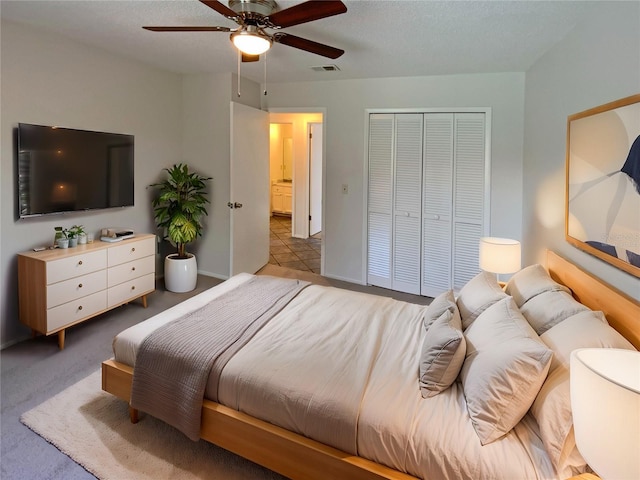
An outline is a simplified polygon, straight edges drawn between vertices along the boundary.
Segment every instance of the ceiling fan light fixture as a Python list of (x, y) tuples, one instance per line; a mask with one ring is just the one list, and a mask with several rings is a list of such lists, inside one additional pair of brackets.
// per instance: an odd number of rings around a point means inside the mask
[(264, 34), (257, 28), (253, 26), (249, 26), (231, 34), (231, 40), (236, 47), (242, 52), (248, 55), (259, 55), (264, 53), (271, 48), (272, 44), (271, 38)]

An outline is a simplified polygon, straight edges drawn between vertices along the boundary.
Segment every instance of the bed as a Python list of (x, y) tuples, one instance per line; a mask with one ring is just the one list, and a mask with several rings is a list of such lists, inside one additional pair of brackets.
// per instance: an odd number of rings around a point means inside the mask
[[(452, 328), (453, 320), (435, 307), (446, 304), (444, 296), (427, 307), (316, 285), (306, 286), (241, 348), (224, 366), (213, 395), (208, 384), (206, 399), (202, 402), (199, 437), (293, 479), (528, 478), (566, 478), (586, 470), (573, 441), (568, 400), (568, 355), (571, 348), (594, 347), (640, 348), (640, 304), (593, 277), (550, 251), (546, 262), (550, 280), (541, 280), (540, 270), (530, 269), (506, 285), (507, 293), (491, 291), (495, 301), (481, 309), (479, 291), (466, 286), (454, 301), (462, 322), (459, 328)], [(486, 406), (486, 393), (494, 386), (483, 384), (483, 373), (501, 363), (486, 352), (498, 350), (484, 331), (500, 315), (525, 318), (533, 331), (540, 332), (539, 337), (508, 341), (514, 350), (530, 352), (527, 365), (539, 380), (514, 389), (511, 393), (520, 397), (528, 387), (528, 400), (512, 410), (513, 403)], [(153, 331), (187, 311), (192, 311), (241, 286), (253, 276), (243, 274), (119, 334), (114, 340), (115, 357), (102, 363), (103, 389), (130, 403), (136, 362), (141, 342)], [(441, 358), (425, 356), (427, 340), (459, 330), (457, 345), (435, 379), (429, 375)], [(587, 338), (568, 329), (572, 325), (591, 325), (599, 338)], [(514, 416), (503, 426), (487, 420), (487, 413), (495, 411)], [(581, 304), (568, 302), (567, 286)], [(360, 322), (375, 335), (362, 336)], [(321, 316), (330, 317), (329, 324), (314, 321)], [(557, 311), (565, 309), (567, 318), (557, 319)], [(138, 410), (130, 408), (132, 421), (137, 421)], [(294, 368), (296, 361), (306, 365), (302, 371)], [(543, 318), (535, 316), (546, 309), (549, 313)], [(435, 314), (428, 328), (426, 319)]]

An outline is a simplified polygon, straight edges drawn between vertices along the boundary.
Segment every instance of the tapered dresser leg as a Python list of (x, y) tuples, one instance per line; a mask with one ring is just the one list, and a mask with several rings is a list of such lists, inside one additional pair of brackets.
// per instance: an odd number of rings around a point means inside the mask
[(63, 329), (58, 332), (58, 341), (59, 349), (62, 350), (64, 349), (65, 343), (65, 330)]

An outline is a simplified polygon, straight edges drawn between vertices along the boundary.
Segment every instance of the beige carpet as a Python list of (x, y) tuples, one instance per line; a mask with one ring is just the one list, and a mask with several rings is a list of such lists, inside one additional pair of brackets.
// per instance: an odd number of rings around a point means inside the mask
[(193, 442), (173, 428), (149, 416), (144, 416), (136, 426), (130, 423), (126, 403), (101, 390), (101, 375), (98, 371), (24, 414), (20, 420), (32, 430), (100, 479), (128, 480), (157, 479), (283, 480), (281, 476), (204, 441)]

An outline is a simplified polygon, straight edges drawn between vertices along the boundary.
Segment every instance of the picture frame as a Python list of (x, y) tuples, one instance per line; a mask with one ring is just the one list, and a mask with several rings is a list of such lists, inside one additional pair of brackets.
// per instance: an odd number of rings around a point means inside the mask
[(640, 277), (640, 93), (571, 115), (567, 118), (565, 237), (567, 242), (636, 277)]

